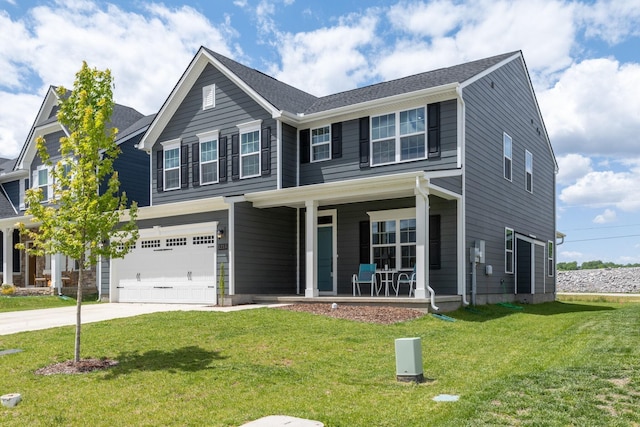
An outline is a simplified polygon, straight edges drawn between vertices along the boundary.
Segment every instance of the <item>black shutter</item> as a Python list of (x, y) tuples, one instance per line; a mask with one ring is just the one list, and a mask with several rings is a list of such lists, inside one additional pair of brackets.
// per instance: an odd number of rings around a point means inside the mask
[(219, 138), (219, 182), (227, 182), (227, 138), (228, 137), (224, 136)]
[(267, 127), (262, 129), (261, 136), (261, 170), (262, 176), (266, 176), (270, 175), (271, 171), (271, 128)]
[(429, 269), (441, 269), (441, 215), (429, 215)]
[(156, 188), (157, 186), (157, 192), (162, 192), (163, 190), (163, 151), (158, 151), (157, 154), (157, 183)]
[(370, 263), (370, 221), (360, 221), (359, 226), (359, 255), (360, 263), (365, 264)]
[(21, 269), (20, 262), (20, 250), (15, 247), (16, 244), (20, 243), (20, 230), (18, 229), (14, 229), (13, 232), (13, 272), (21, 272), (20, 267)]
[(310, 163), (310, 129), (305, 129), (300, 131), (300, 163)]
[(188, 145), (180, 146), (181, 158), (181, 188), (187, 188), (189, 184), (188, 179), (188, 157), (189, 149)]
[(240, 177), (240, 173), (239, 166), (240, 168), (239, 159), (239, 134), (235, 134), (231, 136), (232, 146), (232, 180), (238, 180)]
[(342, 158), (342, 122), (341, 122), (331, 124), (331, 143), (332, 151), (331, 155), (332, 159)]
[(436, 157), (440, 156), (440, 103), (433, 104), (428, 104), (428, 157)]
[(369, 137), (369, 117), (364, 117), (359, 119), (359, 138), (360, 160), (360, 168), (365, 168), (369, 167), (370, 163), (369, 156), (369, 148), (370, 144)]
[(200, 185), (199, 168), (199, 147), (200, 143), (192, 143), (192, 161), (191, 165), (193, 186), (196, 187)]

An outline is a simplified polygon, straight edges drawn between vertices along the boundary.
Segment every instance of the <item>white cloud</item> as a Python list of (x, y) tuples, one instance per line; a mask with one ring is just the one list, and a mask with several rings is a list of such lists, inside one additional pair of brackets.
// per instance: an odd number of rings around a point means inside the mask
[(556, 178), (557, 183), (563, 185), (569, 184), (584, 176), (588, 173), (592, 171), (592, 160), (588, 157), (578, 154), (573, 153), (557, 157), (559, 171)]
[(25, 94), (14, 94), (0, 91), (0, 133), (0, 157), (12, 158), (16, 157), (25, 141), (27, 134), (31, 127), (44, 98), (44, 90), (42, 96)]
[(580, 263), (585, 259), (585, 255), (581, 252), (575, 251), (559, 251), (558, 255), (559, 255), (557, 262), (565, 262), (578, 261), (578, 263)]
[(563, 189), (560, 193), (559, 198), (565, 205), (570, 206), (606, 207), (610, 206), (625, 211), (633, 212), (640, 211), (640, 171), (636, 170), (623, 171), (625, 172), (603, 171), (593, 171), (578, 179), (576, 183)]
[(578, 13), (583, 22), (587, 36), (600, 38), (611, 44), (615, 44), (620, 42), (627, 38), (640, 35), (640, 2), (635, 1), (603, 0), (599, 0), (592, 4), (578, 6)]
[(599, 224), (603, 224), (612, 222), (616, 221), (617, 217), (616, 212), (610, 209), (606, 209), (602, 214), (598, 215), (594, 218), (593, 222)]

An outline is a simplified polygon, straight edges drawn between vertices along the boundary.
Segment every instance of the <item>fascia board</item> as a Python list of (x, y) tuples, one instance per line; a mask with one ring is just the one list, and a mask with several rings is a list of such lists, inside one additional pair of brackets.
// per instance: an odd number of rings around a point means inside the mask
[[(214, 197), (212, 198), (199, 199), (187, 201), (150, 206), (140, 207), (138, 210), (137, 220), (143, 220), (160, 218), (206, 212), (225, 210), (229, 209), (229, 203), (227, 203), (223, 197)], [(121, 221), (129, 221), (128, 209), (122, 216)]]
[(517, 58), (521, 58), (522, 56), (520, 52), (519, 52), (507, 58), (488, 68), (472, 77), (466, 80), (460, 85), (462, 89), (474, 83), (488, 75), (512, 61)]
[(2, 173), (0, 173), (0, 182), (8, 182), (16, 179), (25, 178), (29, 177), (29, 171), (25, 169), (18, 169), (10, 172)]
[(50, 111), (50, 108), (57, 104), (59, 99), (52, 85), (50, 86), (37, 114), (33, 124), (16, 162), (15, 169), (22, 169), (24, 168), (23, 164), (28, 151), (32, 142), (33, 136), (37, 128), (36, 124), (42, 122), (44, 111)]
[(39, 135), (45, 135), (62, 130), (68, 138), (69, 134), (68, 130), (58, 122), (52, 122), (45, 125), (33, 128), (26, 143), (26, 148), (19, 164), (16, 164), (16, 168), (21, 169), (28, 169), (37, 152), (36, 140)]

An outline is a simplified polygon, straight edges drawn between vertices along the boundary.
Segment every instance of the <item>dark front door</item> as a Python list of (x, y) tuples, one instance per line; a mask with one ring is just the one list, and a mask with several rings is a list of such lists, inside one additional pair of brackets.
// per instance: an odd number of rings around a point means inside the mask
[(324, 226), (318, 227), (317, 234), (318, 241), (317, 244), (318, 249), (317, 256), (317, 263), (318, 267), (317, 271), (318, 277), (318, 288), (319, 292), (333, 292), (333, 226)]
[(533, 244), (527, 241), (520, 239), (516, 239), (517, 243), (516, 250), (516, 256), (517, 260), (516, 265), (516, 294), (528, 294), (532, 293), (532, 248)]

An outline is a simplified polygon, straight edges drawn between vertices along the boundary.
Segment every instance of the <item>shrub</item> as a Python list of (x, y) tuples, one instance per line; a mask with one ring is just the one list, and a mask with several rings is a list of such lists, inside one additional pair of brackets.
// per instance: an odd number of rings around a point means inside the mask
[(2, 284), (0, 288), (0, 294), (3, 295), (14, 295), (16, 291), (15, 288), (15, 286), (10, 284)]

